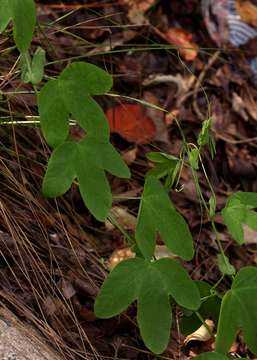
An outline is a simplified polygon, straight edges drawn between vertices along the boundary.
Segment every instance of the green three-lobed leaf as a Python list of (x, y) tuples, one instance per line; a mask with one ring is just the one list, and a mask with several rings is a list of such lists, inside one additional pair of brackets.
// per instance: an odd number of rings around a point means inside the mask
[[(126, 178), (130, 176), (129, 169), (113, 146), (109, 141), (109, 128), (103, 110), (91, 96), (105, 93), (112, 87), (112, 78), (108, 73), (94, 65), (81, 62), (77, 62), (68, 66), (56, 80), (51, 80), (41, 89), (38, 100), (41, 126), (43, 133), (49, 145), (55, 148), (49, 162), (43, 183), (43, 193), (49, 197), (56, 197), (65, 193), (70, 187), (74, 179), (78, 178), (80, 192), (85, 204), (96, 219), (103, 221), (106, 217), (111, 206), (112, 196), (108, 180), (105, 175), (105, 171), (117, 176)], [(69, 117), (73, 117), (86, 133), (85, 139), (77, 143), (69, 140)]]
[(17, 46), (20, 52), (23, 53), (27, 51), (30, 45), (32, 38), (36, 21), (36, 10), (34, 0), (0, 0), (0, 32), (4, 31), (10, 20), (12, 19), (13, 23), (13, 27), (14, 39)]
[(218, 326), (215, 348), (218, 352), (226, 354), (227, 353), (235, 338), (238, 331), (242, 330), (244, 339), (249, 348), (253, 353), (257, 354), (257, 307), (257, 268), (253, 267), (244, 267), (239, 271), (234, 280), (231, 288), (225, 295), (222, 300), (220, 315)]
[(200, 304), (200, 297), (198, 288), (181, 265), (173, 259), (165, 258), (159, 260), (152, 263), (148, 262), (141, 258), (134, 258), (120, 263), (109, 275), (104, 282), (96, 299), (95, 306), (95, 312), (98, 317), (103, 318), (109, 318), (120, 313), (128, 307), (133, 301), (137, 300), (138, 306), (137, 319), (142, 337), (147, 347), (155, 353), (160, 353), (164, 351), (168, 344), (172, 317), (169, 297), (172, 296), (178, 304), (192, 310), (196, 310)]
[(55, 148), (66, 140), (68, 136), (69, 124), (69, 116), (72, 116), (77, 122), (86, 132), (90, 136), (102, 141), (109, 141), (109, 128), (103, 110), (91, 96), (102, 94), (110, 90), (112, 83), (112, 77), (103, 70), (92, 64), (81, 62), (77, 62), (68, 66), (61, 74), (58, 79), (49, 81), (40, 91), (38, 102), (41, 126), (45, 138), (49, 145)]
[(112, 200), (112, 196), (109, 184), (105, 174), (105, 170), (119, 177), (129, 177), (129, 171), (122, 159), (115, 149), (109, 142), (103, 143), (88, 137), (78, 143), (69, 140), (57, 147), (53, 152), (49, 161), (47, 170), (43, 182), (43, 193), (49, 197), (56, 197), (65, 193), (70, 187), (74, 179), (77, 178), (79, 182), (79, 188), (84, 202), (95, 218), (101, 221), (105, 219), (111, 205)]
[(155, 240), (157, 232), (160, 234), (162, 239), (170, 250), (173, 253), (187, 260), (191, 260), (193, 256), (193, 245), (191, 233), (184, 219), (174, 208), (167, 193), (159, 181), (154, 177), (148, 176), (145, 181), (144, 189), (141, 200), (136, 231), (136, 239), (143, 256), (149, 259), (153, 256), (155, 247)]

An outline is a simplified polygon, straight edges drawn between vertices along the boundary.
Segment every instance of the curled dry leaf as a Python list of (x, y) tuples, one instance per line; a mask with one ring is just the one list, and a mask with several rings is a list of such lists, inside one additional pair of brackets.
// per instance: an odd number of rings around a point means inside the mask
[(133, 148), (122, 153), (122, 157), (124, 161), (125, 161), (127, 165), (130, 165), (136, 160), (138, 148), (136, 146), (134, 147)]
[(124, 249), (115, 250), (110, 257), (107, 263), (107, 267), (109, 271), (113, 270), (115, 266), (119, 264), (120, 262), (130, 258), (133, 258), (137, 255), (129, 248), (122, 248)]
[(110, 128), (111, 131), (117, 133), (128, 141), (133, 142), (140, 144), (147, 143), (154, 139), (156, 133), (156, 129), (155, 125), (151, 119), (145, 115), (145, 109), (142, 105), (138, 104), (122, 104), (115, 107), (108, 109), (106, 113)]
[[(167, 127), (164, 121), (164, 113), (157, 109), (149, 107), (147, 107), (146, 110), (146, 115), (147, 115), (152, 119), (156, 129), (155, 140), (161, 141), (164, 142), (169, 143), (169, 139), (168, 134)], [(159, 100), (153, 93), (149, 91), (145, 91), (144, 94), (144, 101), (145, 101), (154, 105), (159, 106), (160, 106)]]
[[(214, 327), (214, 322), (211, 320), (208, 319), (204, 321), (207, 326), (204, 325), (204, 324), (199, 327), (196, 331), (186, 337), (184, 341), (184, 345), (186, 345), (191, 341), (195, 340), (198, 341), (205, 342), (211, 339), (212, 337), (211, 332), (213, 331)], [(209, 327), (209, 331), (208, 329)]]
[[(136, 226), (136, 217), (128, 212), (127, 209), (117, 206), (113, 206), (115, 207), (112, 207), (109, 213), (115, 220), (127, 230), (134, 230)], [(110, 231), (114, 229), (115, 228), (113, 224), (108, 220), (106, 220), (105, 225), (108, 231), (109, 230)]]
[(178, 28), (170, 28), (164, 35), (167, 42), (178, 47), (178, 50), (180, 54), (185, 60), (189, 61), (193, 61), (197, 56), (199, 48), (198, 45), (193, 42), (192, 38), (192, 34), (191, 34), (185, 30)]

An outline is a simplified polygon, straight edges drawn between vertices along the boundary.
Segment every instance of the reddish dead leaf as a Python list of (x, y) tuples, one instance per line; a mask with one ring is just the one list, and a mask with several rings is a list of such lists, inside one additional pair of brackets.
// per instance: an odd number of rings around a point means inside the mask
[(171, 28), (165, 33), (164, 33), (166, 41), (169, 43), (178, 47), (179, 52), (184, 59), (188, 61), (191, 61), (195, 59), (198, 53), (198, 46), (192, 40), (192, 34), (182, 29), (178, 28)]
[(153, 122), (150, 118), (145, 115), (145, 111), (143, 106), (138, 104), (123, 104), (107, 110), (106, 114), (109, 124), (111, 131), (119, 134), (128, 141), (133, 142), (140, 144), (147, 143), (152, 140), (155, 136), (156, 132), (156, 128)]

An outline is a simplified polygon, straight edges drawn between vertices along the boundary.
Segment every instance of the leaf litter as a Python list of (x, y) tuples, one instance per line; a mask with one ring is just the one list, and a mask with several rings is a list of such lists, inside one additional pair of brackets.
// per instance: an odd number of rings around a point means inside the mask
[[(150, 151), (166, 152), (179, 157), (182, 145), (181, 136), (175, 123), (178, 118), (188, 141), (195, 142), (201, 127), (202, 114), (206, 114), (207, 104), (203, 89), (207, 92), (212, 109), (212, 129), (217, 142), (217, 154), (213, 162), (206, 151), (203, 156), (217, 195), (218, 210), (223, 209), (225, 196), (237, 191), (257, 191), (256, 170), (256, 106), (257, 92), (253, 74), (251, 44), (233, 45), (229, 39), (227, 16), (213, 1), (208, 1), (208, 9), (202, 9), (199, 1), (144, 1), (100, 2), (70, 1), (68, 5), (58, 0), (54, 2), (39, 0), (37, 5), (41, 23), (53, 22), (53, 28), (46, 28), (46, 35), (37, 32), (34, 50), (38, 45), (47, 50), (47, 62), (60, 61), (46, 66), (47, 76), (56, 77), (64, 68), (63, 60), (75, 56), (88, 56), (90, 61), (109, 71), (113, 76), (115, 93), (144, 100), (164, 108), (167, 114), (129, 100), (118, 103), (108, 96), (94, 98), (105, 109), (112, 132), (112, 141), (122, 154), (133, 151), (128, 162), (133, 174), (132, 182), (108, 176), (115, 198), (115, 204), (133, 216), (137, 213), (143, 182), (143, 176), (152, 166), (144, 154)], [(52, 346), (68, 359), (97, 359), (105, 357), (131, 359), (156, 358), (142, 344), (135, 321), (136, 313), (134, 304), (119, 317), (107, 320), (97, 320), (92, 310), (95, 296), (106, 274), (104, 263), (122, 249), (122, 261), (128, 256), (126, 239), (115, 229), (108, 230), (89, 215), (82, 203), (76, 186), (72, 184), (69, 193), (55, 201), (44, 199), (39, 191), (48, 151), (37, 129), (14, 128), (13, 130), (1, 127), (1, 134), (1, 231), (0, 235), (1, 267), (1, 301), (20, 317), (40, 330)], [(185, 171), (181, 176), (179, 190), (172, 193), (172, 199), (178, 210), (187, 220), (197, 245), (197, 256), (186, 265), (195, 280), (204, 280), (213, 284), (220, 278), (216, 266), (217, 252), (207, 220), (201, 211), (191, 175)], [(29, 91), (28, 85), (20, 84), (11, 68), (16, 59), (11, 54), (0, 58), (2, 91), (6, 93), (1, 99), (1, 116), (11, 116), (23, 119), (21, 114), (36, 115), (34, 98), (29, 94), (12, 94), (19, 85), (22, 91)], [(218, 218), (217, 225), (222, 234), (221, 238), (231, 263), (237, 270), (244, 265), (256, 265), (256, 238), (254, 230), (243, 225), (245, 244), (240, 249), (224, 228), (223, 219)], [(172, 330), (172, 339), (163, 357), (189, 359), (181, 350), (184, 338), (176, 328), (181, 316), (175, 312)], [(235, 1), (240, 18), (252, 27), (256, 25), (252, 1)], [(235, 338), (234, 355), (253, 359), (255, 358), (239, 338)], [(173, 256), (163, 245), (161, 236), (157, 233), (157, 251), (162, 256)], [(203, 174), (199, 171), (199, 180), (207, 199), (210, 195)], [(221, 53), (211, 62), (212, 48), (220, 47)], [(195, 356), (202, 350), (198, 345), (190, 355)], [(133, 222), (128, 228), (132, 233), (136, 226)], [(209, 17), (211, 10), (217, 21)], [(248, 339), (251, 348), (256, 346)], [(215, 31), (217, 24), (222, 31)], [(192, 332), (197, 330), (199, 323)]]

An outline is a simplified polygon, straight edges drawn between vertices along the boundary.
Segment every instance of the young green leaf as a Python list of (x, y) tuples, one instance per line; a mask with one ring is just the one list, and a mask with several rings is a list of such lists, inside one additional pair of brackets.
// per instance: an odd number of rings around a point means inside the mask
[(28, 52), (24, 52), (26, 53), (21, 54), (20, 60), (21, 68), (21, 80), (25, 83), (29, 83), (31, 80), (31, 76), (28, 64), (28, 62), (31, 66), (31, 58)]
[(149, 160), (154, 162), (156, 163), (154, 168), (149, 171), (148, 170), (147, 176), (151, 176), (155, 177), (159, 179), (166, 176), (171, 176), (175, 169), (179, 161), (179, 159), (171, 155), (159, 152), (150, 152), (146, 154), (146, 156)]
[(237, 272), (236, 271), (233, 265), (230, 264), (229, 260), (226, 256), (222, 254), (218, 254), (217, 259), (217, 264), (219, 269), (223, 274), (228, 275), (233, 275)]
[(243, 244), (244, 240), (244, 232), (242, 224), (246, 224), (250, 227), (255, 230), (257, 227), (256, 222), (257, 218), (257, 214), (250, 209), (257, 208), (257, 193), (243, 192), (237, 192), (230, 197), (227, 202), (226, 207), (222, 210), (222, 214), (224, 222), (233, 238), (240, 244)]
[(192, 309), (197, 309), (200, 303), (200, 296), (196, 286), (181, 265), (172, 259), (162, 259), (152, 263), (146, 261), (141, 258), (135, 258), (124, 261), (117, 265), (104, 282), (95, 302), (95, 311), (97, 316), (103, 318), (108, 318), (117, 314), (127, 308), (129, 304), (136, 300), (138, 301), (138, 309), (137, 318), (142, 338), (149, 349), (158, 354), (164, 351), (167, 346), (170, 334), (171, 318), (170, 293), (181, 304), (185, 305)]
[(147, 159), (149, 159), (149, 160), (157, 163), (161, 163), (169, 161), (176, 161), (176, 163), (179, 159), (172, 155), (160, 152), (150, 152), (146, 154)]
[(216, 206), (216, 197), (212, 195), (209, 199), (209, 213), (211, 218), (213, 218), (215, 216)]
[(234, 280), (231, 289), (223, 296), (219, 320), (215, 347), (216, 351), (226, 354), (227, 353), (235, 338), (238, 331), (242, 330), (244, 339), (250, 350), (255, 354), (257, 354), (257, 341), (256, 343), (257, 335), (257, 304), (256, 300), (257, 296), (257, 268), (253, 267), (244, 267), (239, 271)]
[(203, 353), (195, 357), (194, 360), (229, 360), (229, 358), (223, 354), (221, 354), (217, 352), (206, 352), (208, 353)]
[(36, 84), (40, 83), (43, 77), (44, 72), (45, 58), (45, 51), (43, 48), (39, 47), (38, 47), (33, 57), (31, 71), (32, 69), (32, 76), (31, 80), (32, 84)]
[(208, 144), (209, 138), (209, 131), (211, 127), (212, 119), (213, 118), (209, 118), (205, 120), (204, 119), (202, 126), (202, 128), (198, 136), (197, 142), (199, 146), (203, 146), (207, 144)]
[(17, 46), (20, 52), (23, 53), (27, 51), (30, 45), (32, 38), (36, 21), (36, 10), (34, 0), (0, 0), (0, 32), (4, 31), (11, 18), (13, 21), (13, 27), (14, 39)]
[(200, 153), (198, 148), (195, 148), (191, 150), (189, 154), (189, 160), (190, 164), (194, 170), (198, 170), (199, 168), (199, 155)]
[(192, 237), (187, 224), (182, 216), (178, 213), (172, 205), (167, 193), (159, 181), (155, 178), (151, 176), (148, 176), (145, 181), (144, 189), (141, 200), (136, 231), (136, 240), (141, 251), (144, 256), (149, 259), (154, 255), (155, 239), (157, 232), (159, 232), (163, 240), (171, 252), (187, 260), (193, 259), (193, 248)]
[(32, 84), (36, 84), (40, 82), (42, 80), (44, 71), (45, 57), (45, 51), (40, 47), (38, 47), (33, 57), (32, 63), (28, 52), (21, 54), (21, 78), (23, 82), (27, 83), (31, 82)]
[(79, 187), (81, 195), (85, 204), (97, 220), (104, 221), (110, 209), (112, 200), (112, 196), (109, 184), (105, 174), (105, 170), (113, 173), (118, 176), (125, 177), (129, 177), (130, 174), (127, 166), (110, 143), (99, 143), (88, 137), (79, 143), (70, 141), (62, 144), (55, 149), (49, 161), (48, 166), (43, 183), (43, 191), (46, 196), (51, 197), (56, 197), (65, 193), (71, 185), (76, 176), (79, 182)]
[(251, 208), (257, 208), (257, 193), (255, 192), (235, 192), (237, 193), (233, 194), (231, 198), (234, 198), (240, 200), (241, 203), (245, 205), (250, 209)]

